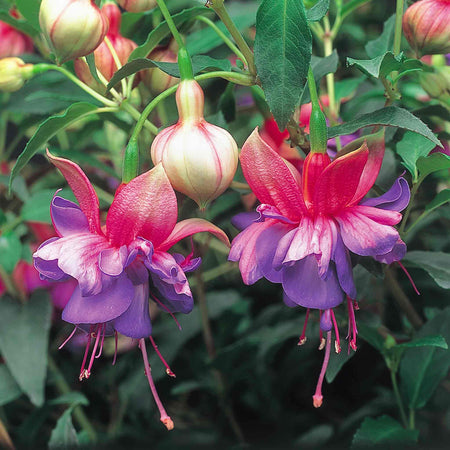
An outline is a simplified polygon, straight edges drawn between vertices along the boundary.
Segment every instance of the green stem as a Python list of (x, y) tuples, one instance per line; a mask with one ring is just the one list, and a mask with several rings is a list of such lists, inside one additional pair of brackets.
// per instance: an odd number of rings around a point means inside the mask
[[(5, 148), (8, 117), (8, 112), (5, 108), (0, 114), (0, 161), (2, 160), (2, 156)], [(5, 93), (2, 98), (2, 102), (6, 103), (8, 99), (10, 94), (9, 93)]]
[(410, 430), (414, 430), (415, 428), (415, 409), (411, 408), (410, 407), (409, 416), (409, 428)]
[(211, 6), (228, 30), (247, 61), (249, 70), (252, 75), (256, 76), (256, 68), (254, 62), (254, 57), (253, 53), (250, 49), (246, 42), (229, 15), (224, 5), (224, 0), (210, 0), (209, 2)]
[(243, 54), (238, 48), (220, 29), (213, 21), (206, 17), (202, 16), (198, 16), (196, 19), (206, 24), (215, 31), (218, 36), (219, 36), (235, 55), (239, 58), (248, 66), (248, 62)]
[[(334, 73), (330, 73), (326, 75), (327, 90), (329, 99), (330, 122), (333, 124), (337, 122), (338, 113), (339, 113), (335, 97), (335, 80)], [(331, 55), (333, 51), (333, 38), (332, 34), (330, 30), (330, 23), (327, 15), (323, 18), (325, 30), (323, 41), (324, 45), (324, 56), (326, 57)]]
[(310, 66), (308, 70), (307, 78), (310, 95), (311, 101), (312, 104), (320, 108), (319, 99), (317, 92), (317, 89), (313, 73), (311, 66)]
[[(135, 120), (139, 122), (141, 120), (142, 114), (126, 101), (124, 101), (121, 105), (121, 107), (129, 113)], [(158, 132), (158, 128), (152, 123), (147, 120), (146, 121), (147, 117), (146, 115), (145, 119), (142, 124), (141, 128), (143, 126), (155, 136)]]
[[(107, 35), (106, 37), (105, 35), (104, 41), (108, 48), (113, 58), (113, 59), (118, 71), (122, 66), (122, 65), (116, 51)], [(121, 80), (122, 91), (124, 95), (126, 95), (127, 89), (126, 81), (123, 77)]]
[(402, 422), (405, 428), (408, 428), (408, 423), (406, 414), (404, 408), (402, 399), (399, 390), (397, 380), (396, 373), (394, 370), (390, 370), (391, 380), (395, 396), (399, 410)]
[(185, 46), (184, 42), (180, 34), (177, 29), (164, 0), (157, 0), (157, 3), (159, 7), (161, 12), (164, 17), (173, 36), (177, 43), (179, 48), (184, 48)]
[[(71, 388), (65, 379), (62, 373), (57, 366), (51, 355), (48, 355), (48, 367), (53, 376), (56, 387), (60, 394), (66, 394), (71, 392)], [(74, 407), (73, 411), (73, 415), (76, 421), (80, 427), (84, 430), (91, 440), (93, 442), (95, 442), (97, 438), (96, 432), (80, 405)]]
[(404, 9), (404, 0), (397, 0), (396, 5), (396, 9), (395, 30), (393, 48), (393, 52), (396, 57), (400, 53), (402, 33), (402, 21)]

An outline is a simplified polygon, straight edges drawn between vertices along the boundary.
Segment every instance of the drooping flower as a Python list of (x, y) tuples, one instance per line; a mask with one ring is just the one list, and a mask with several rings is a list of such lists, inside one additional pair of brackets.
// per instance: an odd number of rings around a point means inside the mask
[[(384, 139), (374, 134), (361, 147), (333, 160), (325, 153), (310, 153), (305, 160), (302, 176), (263, 141), (256, 129), (243, 145), (240, 158), (244, 176), (261, 203), (255, 213), (242, 213), (234, 218), (235, 227), (244, 230), (233, 240), (229, 260), (238, 261), (244, 284), (252, 284), (263, 277), (272, 282), (281, 283), (284, 291), (284, 301), (288, 307), (300, 306), (321, 311), (320, 329), (327, 333), (324, 365), (314, 398), (316, 408), (322, 404), (321, 386), (329, 356), (331, 341), (331, 330), (334, 326), (336, 333), (336, 351), (340, 350), (339, 337), (333, 309), (348, 298), (350, 347), (356, 349), (356, 328), (352, 300), (357, 296), (352, 272), (351, 253), (370, 257), (387, 264), (402, 259), (407, 249), (394, 226), (401, 220), (401, 212), (409, 202), (409, 186), (403, 178), (399, 178), (390, 190), (380, 197), (363, 199), (373, 185), (379, 172), (384, 152)], [(306, 337), (302, 334), (300, 344), (304, 342)]]
[[(76, 326), (70, 338), (77, 328), (88, 331), (88, 340), (80, 373), (80, 380), (90, 376), (94, 359), (101, 354), (105, 336), (120, 333), (139, 340), (149, 384), (161, 415), (161, 420), (169, 430), (173, 428), (173, 423), (161, 403), (152, 380), (144, 340), (153, 333), (148, 304), (149, 296), (164, 310), (172, 314), (176, 312), (189, 313), (193, 307), (193, 299), (185, 273), (196, 269), (201, 261), (191, 255), (170, 254), (166, 251), (180, 240), (197, 232), (208, 231), (229, 245), (226, 235), (217, 227), (202, 219), (188, 219), (177, 223), (177, 206), (175, 194), (161, 164), (118, 188), (107, 216), (105, 225), (101, 227), (98, 198), (88, 179), (79, 166), (68, 160), (52, 156), (48, 153), (49, 159), (63, 174), (74, 193), (79, 205), (58, 196), (54, 197), (51, 204), (51, 216), (54, 227), (59, 237), (52, 238), (43, 243), (33, 255), (35, 266), (43, 278), (58, 281), (72, 277), (79, 283), (63, 311), (62, 319)], [(88, 362), (88, 354), (92, 340), (93, 349)], [(172, 373), (166, 364), (168, 375)]]

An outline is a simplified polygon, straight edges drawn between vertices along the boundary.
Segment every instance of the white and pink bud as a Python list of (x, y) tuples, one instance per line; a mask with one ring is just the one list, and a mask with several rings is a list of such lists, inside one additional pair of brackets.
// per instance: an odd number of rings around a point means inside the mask
[(418, 56), (433, 54), (445, 54), (450, 52), (450, 0), (420, 0), (409, 7), (405, 12), (403, 19), (403, 32), (409, 43)]
[(173, 187), (193, 199), (203, 209), (229, 187), (236, 171), (238, 162), (238, 150), (237, 145), (232, 136), (225, 130), (209, 123), (203, 118), (204, 104), (204, 96), (200, 85), (194, 80), (184, 80), (179, 85), (176, 96), (176, 100), (179, 113), (179, 120), (176, 124), (161, 131), (152, 142), (151, 155), (154, 164), (161, 162)]
[[(136, 43), (120, 34), (121, 14), (120, 10), (116, 4), (112, 3), (107, 3), (102, 8), (101, 12), (107, 19), (109, 23), (109, 29), (106, 36), (114, 50), (121, 65), (126, 64), (131, 53), (137, 47)], [(119, 68), (109, 47), (104, 40), (94, 51), (94, 56), (96, 68), (107, 81), (111, 79), (113, 75)], [(89, 86), (98, 91), (104, 93), (105, 87), (97, 82), (93, 77), (88, 66), (84, 60), (80, 59), (76, 59), (74, 63), (74, 68), (79, 79)], [(139, 75), (136, 78), (137, 81)]]
[[(142, 81), (150, 91), (155, 96), (163, 92), (178, 83), (179, 79), (171, 76), (156, 67), (142, 71)], [(172, 63), (177, 63), (178, 59), (177, 55), (178, 51), (178, 46), (175, 40), (172, 40), (168, 46), (157, 46), (148, 56), (148, 58), (154, 61), (158, 61)]]
[(124, 9), (129, 12), (136, 12), (134, 13), (143, 12), (155, 8), (157, 4), (156, 0), (117, 0), (117, 3)]
[(108, 20), (96, 5), (93, 0), (42, 0), (39, 13), (39, 20), (41, 29), (51, 50), (55, 55), (58, 65), (75, 58), (88, 55), (98, 47), (103, 40), (108, 30)]
[[(33, 50), (33, 43), (32, 39), (12, 26), (5, 22), (0, 21), (0, 58), (16, 56), (26, 53), (31, 53)], [(18, 14), (14, 10), (10, 10), (10, 16), (17, 18)]]
[(10, 57), (6, 58), (0, 59), (0, 92), (14, 92), (22, 88), (25, 82), (34, 75), (34, 66), (31, 64), (25, 64), (20, 58), (14, 57)]

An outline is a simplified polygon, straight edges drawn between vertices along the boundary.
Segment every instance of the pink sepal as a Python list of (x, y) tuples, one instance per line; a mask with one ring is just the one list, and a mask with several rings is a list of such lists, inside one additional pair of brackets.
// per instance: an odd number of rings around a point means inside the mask
[(195, 218), (184, 220), (176, 224), (171, 234), (167, 237), (165, 241), (158, 246), (158, 251), (166, 251), (182, 239), (188, 236), (201, 232), (208, 232), (214, 235), (229, 247), (231, 246), (228, 238), (224, 232), (218, 227), (203, 219)]
[(161, 244), (171, 233), (177, 220), (177, 208), (176, 197), (172, 187), (161, 164), (159, 164), (151, 170), (135, 178), (117, 190), (114, 200), (109, 210), (106, 221), (106, 234), (112, 245), (117, 247), (130, 244), (137, 236), (152, 242), (155, 248)]
[(101, 230), (99, 212), (99, 203), (97, 195), (89, 180), (79, 166), (71, 161), (63, 158), (53, 156), (47, 149), (47, 155), (50, 161), (60, 170), (73, 192), (78, 202), (81, 209), (88, 220), (90, 231), (97, 234), (103, 234)]
[(241, 164), (244, 175), (251, 188), (261, 203), (272, 205), (277, 207), (281, 214), (294, 221), (298, 222), (303, 214), (307, 212), (299, 186), (291, 172), (294, 168), (289, 169), (283, 159), (266, 143), (260, 138), (257, 127), (243, 145), (240, 157)]

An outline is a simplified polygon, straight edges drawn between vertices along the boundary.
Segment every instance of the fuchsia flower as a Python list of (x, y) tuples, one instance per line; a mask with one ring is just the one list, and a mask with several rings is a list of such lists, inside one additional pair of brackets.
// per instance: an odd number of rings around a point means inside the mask
[[(199, 232), (208, 231), (229, 245), (228, 238), (220, 229), (203, 219), (188, 219), (177, 223), (177, 206), (175, 194), (161, 164), (118, 188), (107, 216), (106, 224), (101, 227), (98, 198), (88, 179), (79, 166), (69, 160), (54, 157), (48, 153), (49, 160), (61, 171), (74, 193), (79, 205), (55, 195), (51, 204), (52, 222), (59, 237), (52, 238), (43, 243), (34, 254), (35, 266), (42, 278), (59, 281), (72, 277), (77, 280), (78, 285), (62, 313), (62, 319), (77, 326), (71, 336), (77, 328), (88, 331), (88, 340), (79, 379), (90, 377), (93, 360), (101, 355), (105, 336), (120, 333), (139, 340), (139, 346), (143, 355), (145, 370), (152, 392), (161, 414), (161, 420), (169, 430), (173, 428), (173, 423), (161, 403), (152, 380), (144, 341), (144, 337), (151, 337), (152, 329), (148, 303), (149, 295), (163, 309), (172, 314), (176, 312), (189, 313), (193, 307), (193, 299), (185, 273), (196, 269), (200, 263), (200, 258), (192, 258), (192, 254), (185, 258), (179, 254), (171, 255), (166, 251), (183, 238)], [(95, 343), (88, 363), (87, 359), (92, 339)], [(173, 374), (163, 359), (169, 375)]]
[[(348, 297), (350, 346), (356, 350), (356, 328), (352, 300), (357, 296), (352, 273), (351, 253), (370, 257), (387, 264), (402, 259), (407, 249), (394, 226), (402, 219), (400, 212), (407, 206), (410, 194), (408, 184), (403, 178), (399, 178), (388, 192), (377, 198), (363, 199), (373, 185), (379, 172), (384, 152), (384, 141), (375, 135), (369, 136), (361, 147), (331, 161), (327, 154), (311, 153), (305, 159), (302, 178), (292, 165), (288, 164), (268, 145), (263, 141), (256, 129), (243, 145), (240, 158), (244, 176), (261, 203), (256, 213), (242, 213), (234, 218), (235, 227), (244, 230), (233, 240), (229, 260), (238, 261), (243, 280), (247, 284), (252, 284), (263, 277), (283, 286), (285, 303), (290, 307), (301, 306), (309, 308), (321, 310), (320, 328), (327, 333), (325, 361), (314, 398), (314, 407), (322, 404), (321, 386), (330, 354), (331, 330), (334, 324), (336, 335), (336, 350), (340, 351), (339, 337), (333, 309)], [(302, 333), (300, 344), (307, 340)]]

